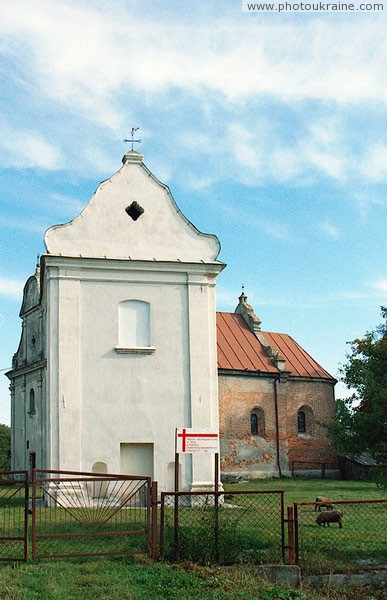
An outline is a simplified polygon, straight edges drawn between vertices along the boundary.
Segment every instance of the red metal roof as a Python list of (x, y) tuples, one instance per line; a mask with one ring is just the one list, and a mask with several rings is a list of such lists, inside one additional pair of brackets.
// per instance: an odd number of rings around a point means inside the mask
[[(218, 358), (218, 368), (226, 370), (250, 371), (275, 374), (279, 372), (273, 361), (267, 355), (260, 342), (249, 328), (242, 316), (232, 313), (218, 312), (217, 317), (217, 336)], [(262, 334), (269, 345), (278, 348), (282, 356), (286, 361), (285, 371), (290, 372), (290, 376), (336, 380), (324, 369), (290, 336), (286, 334), (261, 331)]]

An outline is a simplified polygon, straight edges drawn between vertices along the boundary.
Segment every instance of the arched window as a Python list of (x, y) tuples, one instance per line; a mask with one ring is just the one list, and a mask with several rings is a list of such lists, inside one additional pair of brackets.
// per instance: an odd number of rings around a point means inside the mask
[(254, 435), (258, 435), (258, 417), (256, 413), (252, 413), (250, 418), (251, 422), (251, 434)]
[(297, 413), (297, 428), (298, 434), (304, 434), (313, 435), (314, 425), (314, 418), (312, 409), (308, 406), (302, 406)]
[(299, 410), (297, 415), (298, 433), (306, 433), (306, 415), (304, 410)]
[(29, 408), (28, 412), (30, 415), (34, 415), (36, 413), (35, 398), (35, 394), (34, 389), (31, 388), (30, 390), (29, 397)]
[(128, 300), (119, 303), (118, 315), (119, 327), (119, 347), (124, 348), (145, 348), (150, 347), (150, 303), (138, 300)]
[(255, 408), (251, 413), (250, 418), (250, 425), (251, 435), (257, 435), (263, 437), (265, 434), (265, 417), (263, 409), (259, 408)]

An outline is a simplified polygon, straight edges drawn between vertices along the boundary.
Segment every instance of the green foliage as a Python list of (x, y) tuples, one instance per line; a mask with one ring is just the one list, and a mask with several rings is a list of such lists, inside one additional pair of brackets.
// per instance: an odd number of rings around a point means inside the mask
[(0, 471), (6, 471), (11, 469), (11, 428), (4, 424), (0, 424)]
[(367, 453), (374, 457), (380, 465), (378, 472), (378, 481), (387, 488), (387, 307), (381, 307), (383, 321), (374, 331), (366, 333), (364, 337), (351, 342), (351, 353), (347, 356), (348, 361), (342, 370), (342, 379), (350, 389), (356, 390), (349, 400), (338, 400), (336, 407), (336, 417), (334, 423), (328, 427), (330, 434), (339, 453), (356, 455)]

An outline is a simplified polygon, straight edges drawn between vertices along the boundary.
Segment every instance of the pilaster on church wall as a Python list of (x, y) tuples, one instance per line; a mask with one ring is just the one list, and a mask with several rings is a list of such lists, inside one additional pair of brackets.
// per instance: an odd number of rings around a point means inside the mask
[(47, 468), (52, 469), (60, 469), (59, 424), (59, 350), (58, 327), (59, 303), (59, 291), (58, 268), (47, 265), (45, 271), (45, 278), (44, 291), (46, 306), (46, 332), (45, 330), (47, 353), (47, 427), (46, 431), (47, 441)]
[(58, 410), (59, 414), (60, 468), (65, 469), (73, 468), (81, 470), (81, 412), (80, 408), (82, 399), (81, 394), (80, 367), (80, 359), (81, 355), (80, 348), (80, 280), (68, 278), (63, 268), (60, 272), (59, 287), (59, 301), (58, 334), (60, 342), (59, 347)]
[[(217, 385), (215, 320), (216, 316), (215, 305), (215, 295), (214, 278), (218, 272), (214, 271), (212, 276), (204, 275), (200, 276), (189, 274), (188, 279), (188, 298), (190, 349), (190, 356), (191, 418), (191, 428), (210, 428), (217, 432), (219, 427), (218, 416), (218, 402)], [(193, 455), (192, 459), (193, 477), (192, 485), (193, 489), (213, 485), (214, 469), (213, 455)]]

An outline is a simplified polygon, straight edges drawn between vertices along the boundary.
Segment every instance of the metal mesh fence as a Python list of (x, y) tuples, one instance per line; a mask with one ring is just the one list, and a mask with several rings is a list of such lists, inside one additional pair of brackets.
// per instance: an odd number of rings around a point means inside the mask
[(342, 501), (334, 503), (334, 511), (327, 511), (314, 503), (294, 503), (296, 561), (306, 572), (317, 573), (352, 571), (385, 567), (387, 560), (387, 500), (374, 500), (372, 501)]
[(149, 546), (150, 517), (149, 500), (149, 490), (150, 480), (146, 478), (124, 476), (65, 473), (52, 472), (36, 472), (33, 489), (32, 549), (34, 558), (96, 555), (129, 554), (148, 551)]
[(28, 528), (28, 472), (25, 471), (21, 472), (14, 472), (0, 473), (0, 560), (26, 560), (27, 556)]
[(164, 558), (171, 560), (187, 560), (204, 564), (211, 563), (230, 564), (238, 562), (251, 562), (259, 564), (263, 563), (282, 562), (284, 549), (283, 514), (283, 492), (279, 491), (255, 492), (239, 491), (234, 493), (220, 492), (201, 493), (197, 492), (162, 493), (161, 498), (161, 553)]

